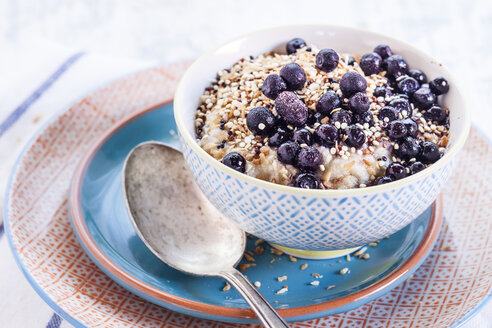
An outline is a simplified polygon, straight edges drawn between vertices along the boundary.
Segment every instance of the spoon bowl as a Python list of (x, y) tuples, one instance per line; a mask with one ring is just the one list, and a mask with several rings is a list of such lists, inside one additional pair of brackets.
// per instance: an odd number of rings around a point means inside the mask
[(286, 323), (264, 298), (234, 266), (241, 260), (246, 244), (245, 233), (233, 222), (223, 216), (205, 197), (194, 182), (193, 177), (187, 168), (183, 156), (179, 151), (164, 144), (155, 142), (146, 142), (135, 147), (127, 157), (123, 169), (123, 189), (127, 210), (138, 235), (143, 242), (160, 260), (174, 268), (189, 274), (222, 277), (238, 290), (258, 316), (265, 327), (287, 327)]

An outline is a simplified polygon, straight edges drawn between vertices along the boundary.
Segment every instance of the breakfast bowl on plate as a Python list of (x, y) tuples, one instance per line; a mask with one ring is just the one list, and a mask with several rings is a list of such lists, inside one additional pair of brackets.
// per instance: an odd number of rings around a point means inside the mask
[(197, 183), (206, 196), (219, 210), (246, 231), (293, 255), (312, 258), (325, 258), (344, 255), (361, 246), (392, 234), (409, 224), (434, 202), (452, 171), (454, 159), (466, 140), (470, 126), (468, 109), (456, 81), (445, 67), (430, 56), (404, 42), (371, 32), (344, 27), (312, 25), (274, 28), (248, 34), (226, 43), (199, 58), (187, 71), (181, 80), (175, 93), (174, 111), (182, 149), (187, 163)]

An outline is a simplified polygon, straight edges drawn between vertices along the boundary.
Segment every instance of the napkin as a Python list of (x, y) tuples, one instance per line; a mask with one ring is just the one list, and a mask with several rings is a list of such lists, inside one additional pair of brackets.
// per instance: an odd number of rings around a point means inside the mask
[[(76, 49), (68, 49), (45, 40), (29, 40), (22, 45), (1, 45), (0, 71), (2, 75), (0, 79), (0, 153), (2, 157), (0, 164), (0, 197), (3, 201), (7, 181), (16, 159), (26, 144), (39, 128), (48, 122), (53, 115), (62, 111), (79, 98), (108, 83), (123, 76), (159, 64), (152, 62), (121, 58), (84, 52)], [(39, 297), (26, 280), (15, 262), (5, 236), (3, 223), (0, 224), (0, 326), (7, 328), (14, 327), (50, 328), (73, 327), (59, 316)], [(492, 328), (492, 305), (490, 303), (462, 327), (469, 328)]]

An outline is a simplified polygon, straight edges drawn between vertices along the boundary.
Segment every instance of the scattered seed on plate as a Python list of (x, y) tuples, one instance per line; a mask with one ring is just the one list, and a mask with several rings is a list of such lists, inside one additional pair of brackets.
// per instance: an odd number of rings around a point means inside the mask
[(310, 275), (318, 279), (324, 278), (322, 277), (324, 276), (318, 273), (313, 273)]
[(349, 269), (346, 267), (344, 268), (342, 268), (339, 272), (339, 274), (343, 275), (349, 273)]
[(327, 286), (326, 289), (327, 290), (329, 290), (336, 287), (335, 285), (329, 285), (331, 286)]
[(291, 262), (297, 262), (297, 258), (291, 255), (290, 254), (289, 259)]
[(308, 265), (306, 262), (304, 265), (303, 263), (300, 267), (300, 270), (305, 270), (308, 266)]
[(317, 280), (313, 280), (315, 281), (311, 281), (309, 284), (313, 286), (317, 286), (321, 283)]
[(346, 259), (349, 263), (351, 261), (351, 257), (350, 254), (348, 254), (346, 255)]
[(280, 250), (273, 248), (271, 249), (271, 253), (272, 253), (278, 256), (284, 255), (282, 254), (284, 253)]
[(244, 253), (244, 257), (247, 261), (254, 262), (255, 260), (253, 257), (246, 253)]
[(355, 256), (359, 256), (364, 253), (367, 249), (368, 248), (364, 246), (364, 247), (360, 249), (353, 254)]
[(244, 264), (240, 264), (239, 269), (240, 271), (244, 271), (249, 268), (253, 266), (257, 266), (256, 265), (255, 263), (248, 263)]
[(225, 283), (225, 285), (222, 289), (222, 291), (229, 291), (231, 287), (229, 284), (230, 283)]
[(288, 290), (288, 286), (284, 286), (284, 287), (275, 292), (276, 295), (283, 294), (287, 292)]
[(281, 282), (287, 280), (287, 276), (285, 275), (283, 276), (279, 276), (277, 279), (277, 281)]
[(365, 253), (361, 255), (360, 258), (365, 259), (369, 259), (370, 258), (370, 254), (366, 253)]
[(260, 244), (264, 243), (264, 240), (262, 239), (257, 239), (255, 242), (255, 247), (260, 245)]
[(254, 284), (254, 286), (258, 288), (261, 287), (261, 282), (257, 281), (255, 281)]

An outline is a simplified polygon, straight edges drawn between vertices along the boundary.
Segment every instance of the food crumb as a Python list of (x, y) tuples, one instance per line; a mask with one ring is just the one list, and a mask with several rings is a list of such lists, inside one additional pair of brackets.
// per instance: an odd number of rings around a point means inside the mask
[(275, 258), (272, 258), (270, 261), (270, 263), (274, 263), (276, 261)]
[(366, 253), (365, 253), (361, 255), (360, 258), (365, 259), (366, 260), (370, 258), (370, 254)]
[(331, 286), (327, 286), (326, 289), (327, 290), (331, 290), (329, 289), (335, 288), (335, 285), (329, 285)]
[(280, 276), (276, 279), (280, 282), (287, 280), (287, 276), (285, 275), (284, 276)]
[(255, 263), (248, 263), (246, 264), (240, 264), (239, 269), (241, 270), (239, 271), (244, 271), (249, 268), (253, 266), (257, 266), (256, 265)]
[(273, 253), (275, 255), (279, 256), (283, 255), (283, 252), (280, 250), (273, 248), (271, 249), (271, 253)]
[(351, 257), (350, 254), (348, 254), (346, 255), (346, 259), (349, 263), (351, 261)]
[(308, 266), (308, 265), (306, 262), (304, 265), (303, 263), (300, 267), (300, 270), (305, 270)]
[(262, 239), (257, 239), (255, 242), (255, 247), (260, 245), (260, 244), (264, 243), (264, 240)]
[(368, 246), (375, 247), (379, 244), (377, 242), (373, 242), (368, 244), (370, 245)]
[(291, 262), (297, 262), (297, 258), (291, 255), (290, 254), (289, 259)]
[(222, 291), (229, 291), (231, 288), (232, 287), (228, 284), (230, 283), (226, 283), (224, 287), (223, 286)]
[(349, 273), (349, 269), (346, 267), (344, 268), (342, 268), (339, 272), (339, 274), (343, 275)]
[(246, 253), (244, 253), (244, 257), (247, 261), (254, 262), (255, 262), (255, 259), (253, 257)]
[(318, 279), (324, 278), (322, 277), (324, 276), (318, 273), (313, 273), (310, 275)]
[(315, 281), (311, 281), (310, 284), (310, 285), (317, 286), (318, 286), (320, 282), (317, 280), (313, 280)]
[(255, 281), (254, 284), (254, 286), (258, 288), (261, 287), (261, 282), (257, 281)]
[(367, 249), (367, 247), (364, 247), (360, 249), (352, 255), (356, 256), (359, 256), (363, 254)]
[(284, 286), (284, 287), (274, 293), (277, 295), (286, 293), (288, 290), (288, 286)]

